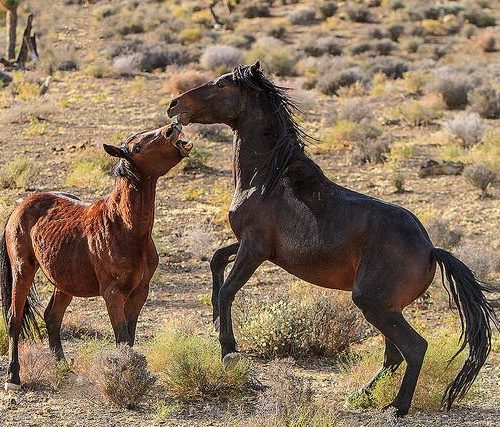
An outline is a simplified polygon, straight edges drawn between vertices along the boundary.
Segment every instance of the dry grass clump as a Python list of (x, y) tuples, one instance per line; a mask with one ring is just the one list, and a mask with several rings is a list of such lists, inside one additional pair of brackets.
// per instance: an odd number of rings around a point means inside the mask
[(477, 42), (478, 46), (485, 52), (492, 52), (496, 51), (496, 45), (497, 43), (496, 34), (492, 32), (487, 32), (483, 33), (478, 37)]
[(392, 41), (388, 39), (378, 41), (373, 44), (373, 48), (378, 55), (386, 56), (391, 54), (394, 49), (396, 48), (396, 44)]
[(270, 17), (270, 10), (269, 5), (264, 2), (260, 1), (255, 1), (248, 4), (244, 5), (242, 9), (244, 18), (251, 19), (259, 17)]
[(495, 26), (496, 22), (495, 16), (491, 15), (486, 11), (481, 9), (473, 8), (465, 12), (465, 18), (472, 24), (480, 28), (483, 28), (491, 26)]
[(337, 38), (329, 36), (321, 37), (313, 37), (315, 36), (309, 38), (304, 42), (303, 47), (304, 52), (309, 56), (316, 57), (322, 56), (326, 54), (334, 56), (342, 55), (342, 47), (338, 42)]
[(463, 148), (469, 148), (479, 143), (484, 135), (486, 127), (477, 113), (461, 113), (456, 115), (451, 119), (445, 122), (443, 126), (451, 135), (457, 139)]
[(0, 355), (3, 356), (8, 354), (8, 336), (6, 324), (3, 320), (0, 323)]
[(239, 420), (235, 421), (236, 426), (255, 427), (329, 427), (338, 426), (336, 414), (317, 405), (314, 401), (314, 394), (310, 382), (294, 374), (294, 362), (290, 359), (282, 359), (271, 362), (268, 367), (276, 380), (271, 383), (265, 393), (260, 396), (256, 405), (259, 410), (259, 414), (249, 418), (246, 416), (244, 421)]
[(456, 248), (454, 252), (456, 256), (468, 266), (471, 268), (471, 269), (480, 280), (486, 281), (492, 279), (493, 275), (500, 272), (500, 252), (491, 247), (483, 244), (473, 243), (466, 243)]
[(334, 16), (338, 9), (338, 6), (336, 2), (332, 1), (322, 1), (318, 7), (320, 14), (323, 19), (326, 19), (331, 17)]
[(492, 185), (496, 178), (496, 173), (489, 169), (485, 165), (481, 164), (472, 164), (474, 165), (469, 165), (464, 168), (463, 175), (468, 183), (481, 190), (481, 198), (486, 197), (488, 188)]
[(94, 372), (96, 385), (99, 388), (105, 399), (119, 407), (126, 408), (134, 408), (147, 393), (155, 382), (157, 378), (148, 370), (146, 359), (143, 355), (135, 351), (127, 345), (120, 345), (115, 350), (107, 352), (102, 352), (97, 355)]
[(0, 123), (5, 125), (13, 123), (29, 123), (35, 120), (43, 121), (55, 114), (57, 109), (55, 105), (41, 99), (32, 99), (29, 101), (16, 102), (12, 104), (8, 110), (3, 110), (0, 116)]
[(223, 399), (232, 396), (248, 392), (253, 383), (252, 367), (248, 360), (241, 360), (232, 371), (225, 372), (220, 359), (220, 347), (216, 340), (199, 334), (191, 329), (170, 327), (156, 336), (147, 347), (147, 355), (149, 366), (159, 375), (161, 383), (171, 395), (182, 400), (193, 400), (211, 398)]
[(377, 57), (373, 59), (369, 68), (371, 74), (374, 75), (378, 73), (384, 74), (387, 78), (392, 79), (399, 79), (403, 78), (404, 74), (410, 70), (409, 65), (404, 61), (397, 58)]
[(40, 390), (44, 389), (57, 390), (60, 386), (68, 371), (68, 367), (63, 362), (58, 363), (53, 354), (46, 346), (40, 343), (35, 344), (21, 343), (19, 347), (19, 353), (21, 382), (24, 388), (31, 390)]
[(437, 213), (427, 212), (419, 216), (419, 218), (423, 223), (433, 243), (436, 247), (440, 247), (448, 249), (455, 247), (459, 244), (463, 236), (463, 230), (451, 227), (449, 220), (437, 215)]
[(0, 187), (4, 189), (10, 188), (13, 189), (29, 189), (33, 182), (33, 179), (40, 170), (40, 166), (32, 160), (27, 158), (16, 158), (8, 162), (7, 162), (0, 173)]
[(201, 72), (197, 70), (191, 69), (181, 69), (181, 70), (169, 72), (168, 74), (168, 78), (164, 85), (165, 90), (170, 94), (177, 94), (182, 93), (189, 90), (201, 85), (209, 81), (210, 77), (207, 73)]
[(366, 6), (362, 5), (353, 5), (347, 8), (347, 13), (349, 17), (353, 22), (364, 23), (370, 23), (372, 20), (372, 15), (368, 8)]
[[(458, 347), (458, 334), (452, 329), (445, 327), (424, 330), (422, 334), (428, 341), (429, 345), (422, 368), (412, 404), (414, 408), (439, 410), (441, 404), (441, 399), (448, 385), (456, 376), (464, 358), (463, 354), (451, 361)], [(353, 408), (382, 407), (390, 403), (394, 398), (399, 388), (402, 378), (404, 363), (394, 375), (386, 375), (377, 382), (371, 394), (361, 394), (355, 393), (368, 381), (370, 377), (382, 364), (383, 354), (382, 346), (375, 344), (373, 338), (360, 347), (358, 356), (344, 366), (342, 376), (339, 385), (342, 389), (354, 393), (351, 397), (349, 403)]]
[(378, 126), (372, 122), (366, 120), (359, 123), (346, 120), (339, 120), (331, 127), (323, 130), (322, 141), (325, 148), (338, 148), (345, 145), (355, 147), (359, 144), (364, 142), (376, 140), (382, 132)]
[(476, 89), (470, 94), (471, 110), (478, 113), (482, 118), (491, 119), (496, 119), (500, 118), (500, 91), (492, 87), (484, 86)]
[(260, 60), (264, 65), (267, 72), (276, 74), (282, 76), (287, 76), (293, 74), (294, 70), (294, 59), (287, 46), (281, 41), (272, 37), (263, 37), (256, 41), (248, 53), (246, 58), (247, 62), (253, 62)]
[(141, 59), (141, 55), (137, 53), (133, 53), (129, 54), (115, 57), (112, 61), (112, 69), (115, 74), (119, 76), (127, 77), (132, 76), (137, 73), (140, 69)]
[(398, 107), (393, 112), (394, 116), (403, 120), (408, 124), (412, 126), (428, 126), (435, 120), (441, 117), (441, 113), (428, 104), (421, 101), (411, 101), (405, 103)]
[(308, 7), (304, 7), (297, 9), (292, 12), (287, 16), (291, 24), (296, 25), (313, 25), (316, 21), (316, 12), (314, 8)]
[(212, 255), (212, 251), (214, 246), (214, 225), (210, 222), (206, 222), (189, 229), (184, 233), (183, 237), (187, 247), (187, 251), (193, 255), (198, 259), (205, 260)]
[(40, 66), (45, 73), (50, 75), (57, 71), (73, 71), (79, 69), (79, 59), (75, 47), (71, 45), (64, 45), (49, 49), (44, 52)]
[(245, 300), (239, 307), (236, 323), (240, 338), (240, 343), (243, 348), (264, 358), (285, 357), (283, 356), (300, 357), (308, 355), (335, 357), (349, 351), (351, 344), (359, 339), (361, 335), (361, 318), (359, 312), (348, 299), (335, 294), (298, 288), (282, 298), (271, 297)]
[(341, 87), (349, 87), (359, 82), (366, 82), (367, 78), (366, 73), (359, 67), (354, 66), (344, 69), (336, 70), (334, 69), (327, 73), (322, 73), (317, 82), (317, 88), (323, 93), (327, 95), (336, 95)]
[(106, 190), (109, 186), (111, 182), (108, 171), (114, 163), (113, 159), (103, 153), (92, 150), (86, 150), (70, 163), (70, 171), (66, 178), (66, 185), (71, 187), (82, 188), (93, 190), (102, 191)]
[(341, 103), (339, 114), (339, 118), (343, 120), (348, 120), (352, 122), (359, 123), (365, 120), (371, 120), (373, 117), (373, 107), (369, 104), (365, 98), (359, 97), (361, 98), (353, 98), (345, 100)]
[(222, 72), (227, 71), (240, 64), (243, 63), (244, 59), (243, 53), (238, 49), (232, 46), (220, 45), (211, 45), (206, 48), (200, 59), (200, 64), (203, 68), (215, 71), (216, 72)]
[(459, 109), (463, 109), (469, 104), (468, 96), (471, 89), (471, 85), (468, 78), (460, 75), (447, 75), (439, 78), (432, 86), (434, 91), (440, 94), (447, 108), (451, 110)]

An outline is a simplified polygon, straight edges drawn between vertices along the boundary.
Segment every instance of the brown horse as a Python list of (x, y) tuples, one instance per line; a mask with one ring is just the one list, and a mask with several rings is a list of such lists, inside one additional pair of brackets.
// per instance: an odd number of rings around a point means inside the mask
[(81, 297), (102, 296), (105, 301), (117, 343), (133, 345), (138, 316), (147, 298), (150, 280), (158, 264), (158, 256), (151, 235), (154, 219), (156, 181), (189, 154), (192, 144), (180, 140), (182, 125), (174, 124), (154, 130), (134, 133), (120, 148), (104, 144), (105, 152), (120, 159), (113, 170), (117, 177), (114, 189), (109, 195), (93, 204), (86, 204), (71, 196), (59, 193), (39, 193), (28, 196), (17, 207), (8, 220), (1, 244), (0, 263), (0, 282), (4, 314), (8, 325), (9, 343), (9, 363), (6, 390), (15, 390), (20, 388), (18, 342), (20, 333), (30, 336), (39, 333), (33, 306), (28, 297), (33, 297), (31, 287), (36, 271), (40, 268), (56, 288), (44, 313), (50, 347), (58, 360), (65, 360), (60, 338), (60, 328), (65, 311), (74, 296)]
[[(294, 119), (296, 108), (283, 89), (268, 81), (257, 63), (251, 66), (240, 66), (210, 82), (183, 94), (171, 102), (168, 114), (180, 116), (181, 123), (225, 123), (235, 131), (233, 170), (235, 190), (229, 213), (229, 220), (238, 242), (216, 251), (212, 260), (214, 321), (219, 324), (219, 336), (224, 366), (230, 369), (239, 359), (232, 327), (231, 306), (235, 295), (264, 261), (269, 260), (301, 279), (323, 287), (352, 291), (352, 298), (369, 322), (385, 336), (384, 364), (363, 390), (368, 393), (382, 374), (395, 371), (404, 359), (408, 364), (399, 391), (392, 405), (400, 416), (408, 412), (428, 343), (405, 320), (401, 311), (426, 291), (433, 279), (437, 262), (446, 273), (451, 294), (460, 314), (463, 330), (460, 352), (469, 345), (469, 355), (457, 378), (447, 389), (443, 402), (448, 409), (455, 399), (463, 396), (469, 388), (485, 361), (491, 347), (491, 322), (498, 326), (498, 321), (483, 293), (485, 287), (477, 281), (470, 269), (448, 252), (434, 247), (426, 231), (414, 214), (402, 208), (350, 190), (330, 181), (303, 150), (308, 138)], [(224, 271), (230, 259), (235, 254), (234, 265), (224, 281)]]

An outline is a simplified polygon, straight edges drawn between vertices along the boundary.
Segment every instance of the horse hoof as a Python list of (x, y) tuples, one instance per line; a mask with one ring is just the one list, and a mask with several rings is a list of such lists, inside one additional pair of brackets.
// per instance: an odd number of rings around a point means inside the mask
[(393, 413), (394, 417), (398, 418), (403, 417), (408, 414), (408, 409), (405, 409), (399, 408), (391, 404), (384, 406), (382, 410), (385, 412), (386, 411)]
[(222, 361), (224, 370), (229, 371), (233, 369), (238, 363), (240, 361), (241, 357), (240, 353), (236, 352), (231, 352), (233, 353), (230, 353), (225, 356), (224, 357)]
[(219, 332), (220, 328), (220, 317), (218, 316), (213, 323), (214, 328), (216, 332)]
[(4, 386), (5, 391), (20, 391), (21, 389), (21, 385), (12, 383), (6, 382)]

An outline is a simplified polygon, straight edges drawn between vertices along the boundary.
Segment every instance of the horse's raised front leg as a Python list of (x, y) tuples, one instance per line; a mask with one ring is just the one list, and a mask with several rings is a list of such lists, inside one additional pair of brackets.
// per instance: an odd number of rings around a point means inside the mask
[(218, 301), (219, 291), (224, 282), (224, 273), (228, 264), (233, 261), (229, 258), (237, 253), (240, 245), (239, 242), (220, 248), (214, 252), (210, 264), (212, 275), (213, 284), (212, 291), (212, 296), (211, 300), (213, 312), (213, 321), (217, 331), (219, 328), (219, 312)]
[(61, 342), (60, 331), (64, 313), (71, 302), (73, 297), (55, 289), (53, 294), (44, 312), (44, 318), (47, 330), (50, 350), (54, 353), (56, 360), (61, 361), (65, 360), (64, 354)]
[(113, 286), (110, 286), (104, 291), (102, 296), (104, 298), (115, 336), (116, 345), (123, 343), (130, 344), (130, 334), (129, 336), (127, 321), (125, 315), (125, 311), (126, 297), (120, 290)]
[(257, 269), (266, 259), (265, 253), (260, 245), (242, 242), (239, 247), (234, 264), (228, 276), (219, 292), (218, 302), (220, 317), (220, 323), (219, 340), (221, 345), (223, 365), (226, 370), (230, 369), (235, 366), (239, 359), (239, 355), (236, 350), (236, 343), (233, 331), (231, 313), (232, 303), (236, 294), (249, 279)]
[(134, 344), (135, 339), (136, 327), (139, 315), (147, 299), (149, 291), (149, 283), (140, 287), (131, 293), (125, 304), (125, 315), (127, 323), (127, 327), (129, 335), (129, 345), (132, 347)]

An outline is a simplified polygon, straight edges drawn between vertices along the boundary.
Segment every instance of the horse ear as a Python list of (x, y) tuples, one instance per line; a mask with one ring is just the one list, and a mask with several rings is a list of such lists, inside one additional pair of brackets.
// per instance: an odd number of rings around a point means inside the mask
[(106, 144), (103, 144), (103, 147), (107, 154), (114, 157), (123, 158), (128, 158), (128, 156), (126, 152), (122, 149), (121, 148)]
[(260, 70), (260, 61), (256, 61), (252, 66), (251, 64), (251, 73), (252, 75), (256, 75)]

